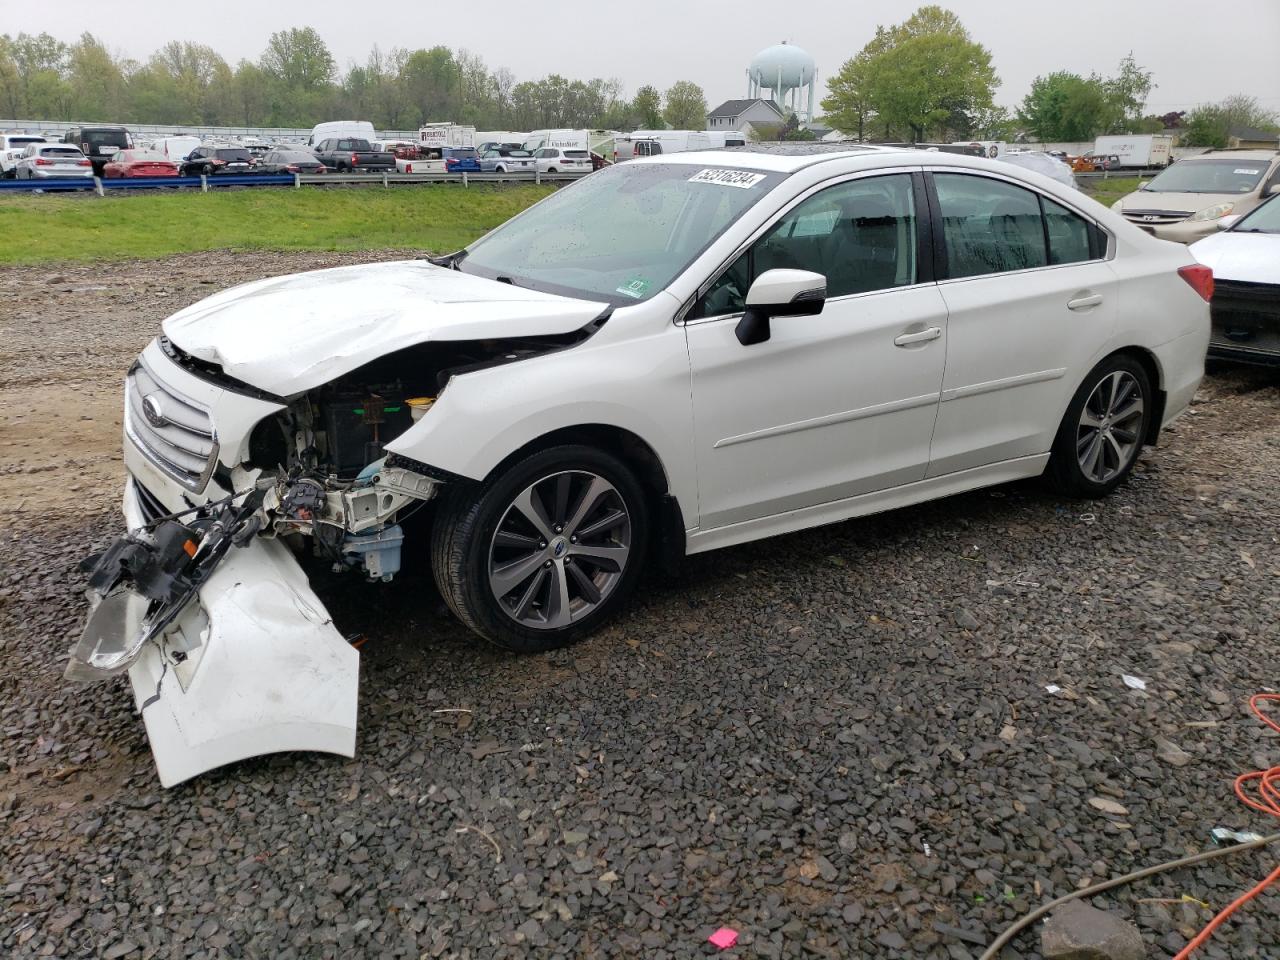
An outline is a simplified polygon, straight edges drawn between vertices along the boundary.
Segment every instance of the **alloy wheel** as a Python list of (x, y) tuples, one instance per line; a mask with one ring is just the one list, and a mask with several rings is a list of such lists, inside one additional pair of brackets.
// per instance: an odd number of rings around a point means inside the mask
[(589, 471), (573, 470), (551, 474), (526, 487), (507, 508), (496, 526), (489, 550), (488, 572), (490, 589), (500, 608), (523, 627), (542, 630), (563, 628), (589, 614), (607, 599), (622, 579), (630, 553), (632, 536), (630, 511), (616, 487), (606, 479)]
[(1078, 425), (1076, 448), (1078, 462), (1084, 477), (1096, 483), (1105, 484), (1127, 469), (1140, 447), (1145, 408), (1142, 388), (1133, 374), (1125, 370), (1116, 370), (1107, 374), (1093, 389), (1083, 407)]

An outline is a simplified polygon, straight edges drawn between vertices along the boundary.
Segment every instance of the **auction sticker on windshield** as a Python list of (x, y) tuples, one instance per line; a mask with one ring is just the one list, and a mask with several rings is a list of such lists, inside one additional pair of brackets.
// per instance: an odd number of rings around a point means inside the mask
[(706, 168), (689, 178), (689, 182), (710, 183), (745, 189), (750, 189), (766, 178), (765, 174), (736, 170)]

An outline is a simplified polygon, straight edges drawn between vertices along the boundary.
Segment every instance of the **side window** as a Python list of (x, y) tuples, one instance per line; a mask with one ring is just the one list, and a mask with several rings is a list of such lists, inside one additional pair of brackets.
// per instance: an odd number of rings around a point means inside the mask
[(1081, 217), (1047, 197), (1041, 197), (1049, 248), (1049, 263), (1054, 265), (1084, 262), (1092, 259), (1090, 239), (1091, 225)]
[(1047, 263), (1044, 229), (1037, 194), (1005, 182), (974, 175), (934, 174), (951, 277), (958, 278), (1041, 267)]
[(841, 297), (916, 283), (917, 223), (911, 177), (905, 173), (863, 178), (828, 188), (809, 198), (789, 212), (717, 279), (691, 313), (691, 318), (742, 312), (745, 306), (745, 296), (753, 280), (769, 269), (786, 268), (811, 270), (826, 275), (828, 297)]

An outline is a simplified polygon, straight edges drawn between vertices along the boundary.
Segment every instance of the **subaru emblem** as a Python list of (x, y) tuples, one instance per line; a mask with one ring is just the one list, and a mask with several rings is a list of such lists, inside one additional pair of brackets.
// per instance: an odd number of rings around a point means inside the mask
[(153, 394), (145, 398), (142, 405), (144, 414), (148, 422), (154, 427), (158, 429), (168, 425), (169, 421), (165, 415), (159, 399)]

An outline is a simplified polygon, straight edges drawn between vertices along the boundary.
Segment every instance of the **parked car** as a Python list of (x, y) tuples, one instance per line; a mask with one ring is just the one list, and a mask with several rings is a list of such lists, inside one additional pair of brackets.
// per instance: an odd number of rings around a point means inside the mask
[(543, 147), (534, 152), (536, 170), (542, 173), (576, 172), (587, 173), (593, 169), (589, 150), (565, 149)]
[(1190, 252), (1214, 271), (1214, 289), (1211, 303), (1212, 331), (1208, 356), (1255, 363), (1280, 364), (1280, 197), (1273, 196), (1243, 216), (1228, 215), (1219, 220), (1220, 231), (1191, 245)]
[(11, 179), (15, 176), (15, 166), (29, 144), (46, 142), (46, 138), (40, 135), (30, 134), (2, 134), (0, 138), (0, 178)]
[(443, 147), (440, 151), (447, 173), (481, 172), (482, 168), (478, 152), (474, 147)]
[(303, 149), (275, 149), (267, 153), (258, 164), (256, 172), (267, 174), (295, 173), (320, 174), (327, 172), (327, 167), (317, 159), (314, 154)]
[(522, 172), (533, 173), (535, 169), (533, 155), (529, 152), (519, 148), (503, 147), (496, 147), (486, 150), (480, 157), (480, 168), (485, 172), (507, 173), (512, 172)]
[(1280, 150), (1213, 150), (1178, 161), (1132, 193), (1115, 202), (1111, 208), (1132, 223), (1160, 238), (1189, 243), (1214, 234), (1222, 217), (1247, 214), (1269, 197), (1280, 192)]
[(328, 168), (339, 173), (368, 171), (377, 172), (394, 172), (396, 165), (394, 156), (391, 152), (374, 149), (368, 140), (350, 138), (331, 138), (320, 142), (314, 149), (315, 157)]
[(20, 179), (50, 179), (91, 178), (95, 175), (91, 162), (78, 148), (68, 144), (48, 143), (30, 143), (15, 166), (15, 178)]
[(548, 197), (457, 253), (442, 258), (350, 266), (270, 279), (223, 291), (170, 317), (126, 377), (124, 441), (126, 536), (107, 548), (88, 578), (98, 604), (67, 666), (70, 677), (91, 679), (128, 668), (164, 785), (250, 755), (285, 749), (354, 752), (359, 658), (310, 588), (292, 547), (393, 587), (405, 540), (425, 542), (440, 596), (468, 629), (513, 651), (546, 651), (577, 641), (615, 618), (649, 564), (1045, 473), (1069, 497), (1102, 497), (1124, 482), (1141, 452), (1189, 404), (1203, 374), (1212, 274), (1183, 247), (1156, 240), (1081, 193), (997, 160), (857, 147), (844, 153), (689, 152), (611, 166)]
[(1120, 168), (1120, 158), (1116, 155), (1095, 155), (1090, 151), (1083, 155), (1074, 157), (1071, 162), (1072, 171), (1077, 173), (1084, 172), (1110, 171)]
[(104, 178), (176, 177), (178, 173), (178, 164), (168, 160), (159, 152), (148, 150), (127, 150), (116, 153), (104, 167)]
[(251, 155), (245, 148), (211, 145), (203, 145), (191, 151), (186, 160), (178, 166), (181, 176), (207, 176), (231, 174), (248, 174), (254, 172), (254, 163)]
[(67, 129), (62, 138), (63, 142), (76, 146), (91, 160), (94, 174), (102, 177), (103, 169), (112, 156), (119, 151), (133, 148), (134, 144), (130, 134), (123, 126), (77, 126)]

